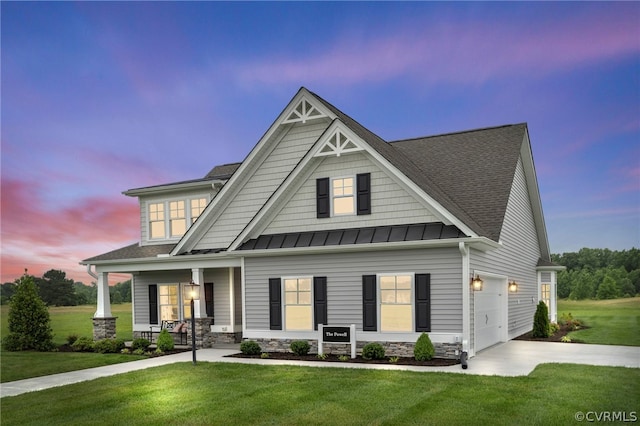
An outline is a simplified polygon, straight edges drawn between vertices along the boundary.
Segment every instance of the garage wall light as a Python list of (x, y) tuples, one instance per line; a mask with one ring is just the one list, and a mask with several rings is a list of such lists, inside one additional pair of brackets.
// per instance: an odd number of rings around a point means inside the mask
[(482, 291), (483, 287), (483, 281), (477, 274), (476, 276), (472, 278), (471, 283), (472, 289), (475, 291)]
[(508, 289), (510, 293), (516, 293), (518, 290), (518, 284), (514, 281), (510, 281), (508, 285)]

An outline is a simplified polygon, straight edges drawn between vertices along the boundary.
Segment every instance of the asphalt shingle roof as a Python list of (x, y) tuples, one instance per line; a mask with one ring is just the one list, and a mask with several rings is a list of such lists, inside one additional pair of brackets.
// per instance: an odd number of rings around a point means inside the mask
[(135, 243), (94, 257), (92, 257), (84, 260), (83, 263), (89, 263), (99, 261), (145, 258), (156, 257), (161, 254), (169, 254), (176, 244), (149, 245), (145, 246), (141, 246), (137, 243)]

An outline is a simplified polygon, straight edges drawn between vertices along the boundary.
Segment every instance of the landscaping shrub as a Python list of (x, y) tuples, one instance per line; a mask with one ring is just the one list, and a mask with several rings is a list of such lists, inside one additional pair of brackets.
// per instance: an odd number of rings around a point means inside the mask
[(533, 326), (532, 337), (537, 338), (548, 338), (550, 329), (548, 311), (547, 305), (544, 301), (540, 301), (537, 306), (536, 311), (534, 315), (534, 322)]
[(383, 359), (385, 356), (385, 351), (384, 347), (380, 344), (375, 342), (367, 343), (363, 348), (362, 353), (363, 358), (368, 359)]
[(66, 340), (68, 345), (73, 345), (73, 343), (77, 340), (79, 336), (75, 334), (71, 334), (69, 335), (68, 335)]
[(147, 350), (150, 345), (150, 341), (148, 339), (142, 338), (137, 338), (132, 341), (132, 345), (131, 349), (134, 351), (138, 349), (142, 349), (144, 351), (143, 352)]
[(309, 353), (310, 347), (309, 343), (307, 341), (303, 340), (296, 340), (291, 343), (290, 347), (292, 352), (297, 355), (302, 356), (306, 355)]
[(417, 361), (424, 361), (431, 360), (435, 353), (435, 349), (427, 333), (422, 333), (419, 337), (415, 345), (414, 350), (414, 356)]
[(83, 352), (89, 352), (93, 351), (94, 347), (94, 342), (91, 338), (85, 337), (80, 337), (71, 345), (74, 351)]
[(160, 333), (157, 340), (157, 350), (164, 352), (169, 351), (174, 349), (174, 343), (173, 338), (170, 334), (167, 329), (163, 329)]
[(260, 346), (257, 342), (250, 340), (246, 340), (248, 341), (243, 341), (240, 346), (240, 349), (243, 354), (248, 355), (256, 355), (261, 354), (262, 350)]
[(121, 350), (125, 348), (124, 340), (120, 339), (102, 339), (94, 342), (93, 348), (94, 352), (101, 353), (117, 353), (121, 352)]

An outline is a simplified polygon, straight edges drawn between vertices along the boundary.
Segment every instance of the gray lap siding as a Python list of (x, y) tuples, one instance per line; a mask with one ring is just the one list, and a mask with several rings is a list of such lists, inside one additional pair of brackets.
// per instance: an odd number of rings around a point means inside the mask
[(459, 333), (462, 329), (461, 266), (461, 257), (457, 248), (439, 248), (386, 251), (374, 251), (362, 253), (346, 253), (282, 256), (273, 256), (262, 258), (245, 257), (245, 285), (246, 331), (269, 331), (269, 278), (277, 278), (289, 276), (327, 276), (328, 324), (356, 324), (357, 330), (362, 330), (362, 276), (381, 273), (431, 273), (431, 331)]

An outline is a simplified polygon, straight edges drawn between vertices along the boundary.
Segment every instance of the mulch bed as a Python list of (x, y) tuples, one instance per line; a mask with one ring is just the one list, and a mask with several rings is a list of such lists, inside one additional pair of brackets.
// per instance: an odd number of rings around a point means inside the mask
[[(172, 350), (161, 353), (155, 353), (155, 347), (149, 349), (150, 355), (149, 353), (148, 357), (156, 357), (174, 354), (190, 351), (192, 350), (189, 348), (176, 348)], [(75, 352), (71, 345), (67, 344), (62, 344), (57, 347), (57, 352)]]
[[(572, 331), (571, 327), (567, 325), (562, 325), (556, 333), (548, 338), (536, 338), (532, 337), (532, 332), (529, 332), (515, 338), (514, 340), (539, 341), (554, 342), (561, 342), (563, 337)], [(570, 343), (582, 343), (582, 341), (572, 338)], [(591, 327), (581, 326), (580, 329), (581, 330), (590, 328)]]
[(425, 366), (448, 366), (460, 364), (459, 360), (437, 358), (427, 361), (418, 361), (410, 357), (399, 357), (397, 362), (391, 363), (387, 357), (381, 360), (368, 360), (358, 356), (354, 359), (349, 358), (348, 360), (342, 361), (339, 359), (339, 355), (332, 354), (328, 354), (325, 359), (318, 358), (315, 354), (309, 354), (304, 356), (300, 356), (292, 353), (278, 352), (268, 352), (269, 358), (262, 358), (261, 355), (247, 355), (240, 353), (227, 356), (229, 357), (262, 359), (271, 360), (287, 360), (310, 361), (336, 362), (345, 363), (391, 364), (402, 365)]

